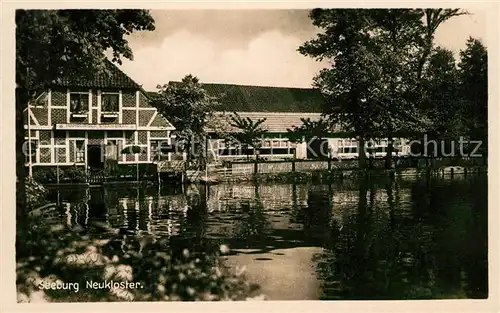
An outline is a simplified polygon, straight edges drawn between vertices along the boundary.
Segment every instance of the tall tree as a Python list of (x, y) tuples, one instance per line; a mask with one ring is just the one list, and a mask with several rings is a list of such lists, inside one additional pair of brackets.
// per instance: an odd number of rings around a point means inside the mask
[[(440, 24), (452, 17), (463, 14), (460, 10), (423, 9), (381, 9), (371, 10), (349, 9), (334, 9), (330, 10), (316, 9), (310, 13), (313, 24), (323, 30), (316, 38), (307, 42), (298, 49), (300, 53), (314, 57), (319, 60), (326, 58), (331, 60), (331, 68), (322, 70), (315, 79), (315, 84), (329, 97), (330, 103), (325, 115), (348, 131), (352, 130), (359, 139), (359, 157), (361, 166), (365, 165), (364, 139), (385, 137), (391, 139), (398, 133), (416, 129), (422, 119), (417, 108), (422, 87), (419, 81), (422, 71), (427, 63), (429, 54), (427, 50), (432, 49), (434, 34)], [(392, 167), (392, 140), (389, 140), (386, 166)]]
[(488, 127), (488, 71), (487, 48), (477, 39), (469, 38), (465, 49), (460, 52), (460, 61), (458, 65), (459, 69), (460, 89), (460, 95), (464, 102), (464, 112), (466, 128), (472, 139), (482, 141), (481, 151), (485, 156), (487, 153)]
[(135, 31), (154, 30), (154, 21), (148, 11), (142, 10), (17, 10), (15, 18), (16, 24), (16, 152), (17, 200), (16, 211), (18, 235), (26, 230), (25, 221), (25, 191), (24, 184), (26, 176), (26, 169), (24, 165), (24, 157), (21, 153), (24, 139), (24, 128), (23, 113), (29, 102), (34, 100), (35, 95), (61, 79), (91, 77), (97, 73), (105, 74), (106, 58), (104, 52), (112, 51), (112, 61), (121, 64), (121, 57), (132, 59), (133, 55), (125, 37)]
[(407, 134), (411, 131), (425, 131), (429, 124), (429, 120), (418, 108), (420, 102), (424, 101), (422, 97), (426, 92), (422, 78), (423, 73), (429, 65), (429, 58), (434, 48), (434, 36), (439, 26), (451, 18), (468, 13), (459, 9), (423, 9), (410, 10), (391, 9), (387, 10), (375, 10), (376, 23), (380, 28), (380, 46), (388, 48), (390, 53), (381, 56), (383, 63), (382, 67), (385, 74), (381, 82), (386, 84), (387, 88), (380, 104), (387, 109), (386, 112), (391, 112), (389, 118), (385, 118), (382, 124), (384, 136), (390, 138), (386, 158), (386, 167), (392, 167), (393, 135), (397, 133)]
[(158, 97), (153, 101), (153, 105), (159, 109), (159, 112), (167, 116), (176, 128), (176, 135), (180, 142), (182, 142), (188, 147), (188, 159), (193, 160), (202, 161), (205, 149), (205, 144), (206, 128), (211, 123), (213, 115), (219, 103), (217, 98), (210, 96), (206, 91), (197, 77), (190, 74), (184, 77), (180, 82), (170, 82), (162, 86), (158, 85)]
[(423, 11), (416, 9), (378, 9), (370, 12), (373, 22), (373, 30), (376, 34), (373, 38), (377, 47), (376, 59), (380, 72), (380, 78), (376, 82), (379, 92), (372, 95), (370, 102), (378, 108), (378, 113), (375, 117), (378, 121), (374, 136), (388, 138), (388, 145), (386, 153), (386, 168), (393, 168), (392, 155), (394, 149), (393, 138), (398, 134), (405, 133), (419, 126), (421, 120), (417, 106), (418, 93), (415, 89), (416, 73), (415, 68), (420, 56), (420, 51), (424, 49), (421, 38), (423, 29), (422, 24)]
[[(439, 47), (435, 47), (429, 56), (428, 63), (423, 71), (419, 86), (420, 94), (415, 99), (419, 101), (417, 104), (420, 119), (426, 123), (420, 123), (422, 132), (427, 136), (427, 140), (439, 140), (439, 145), (442, 149), (433, 146), (427, 146), (433, 149), (438, 148), (438, 151), (434, 151), (430, 156), (436, 156), (435, 153), (442, 151), (449, 155), (452, 151), (455, 152), (458, 146), (453, 143), (464, 132), (463, 123), (464, 118), (463, 102), (459, 95), (459, 81), (458, 72), (453, 52)], [(422, 144), (413, 144), (411, 148), (414, 153), (421, 153), (425, 151)], [(421, 141), (423, 139), (421, 134), (415, 134)]]
[(360, 167), (364, 168), (366, 164), (364, 149), (366, 139), (372, 135), (374, 127), (373, 118), (377, 113), (370, 104), (368, 100), (373, 91), (374, 81), (379, 78), (377, 65), (373, 56), (375, 47), (372, 37), (372, 25), (369, 10), (357, 9), (314, 9), (310, 13), (313, 25), (323, 30), (315, 38), (305, 43), (298, 49), (301, 54), (312, 57), (319, 61), (330, 60), (331, 68), (321, 70), (319, 74), (314, 78), (314, 85), (324, 93), (328, 104), (324, 113), (332, 123), (336, 124), (348, 131), (352, 131), (359, 141), (359, 159)]
[(459, 75), (454, 56), (452, 51), (437, 47), (430, 55), (429, 63), (425, 70), (422, 78), (423, 94), (423, 98), (420, 108), (431, 122), (426, 132), (436, 138), (449, 139), (455, 139), (463, 130), (463, 122), (462, 117), (464, 116), (463, 103), (459, 97)]
[(238, 146), (238, 147), (243, 149), (249, 158), (250, 152), (250, 148), (254, 155), (256, 155), (258, 149), (262, 146), (262, 142), (263, 136), (267, 133), (267, 129), (263, 125), (267, 118), (262, 118), (254, 120), (248, 117), (245, 118), (240, 116), (236, 111), (230, 117), (229, 125), (235, 128), (235, 132), (226, 133), (224, 136), (226, 140), (229, 144)]
[(424, 49), (422, 49), (420, 57), (418, 61), (417, 72), (417, 76), (419, 80), (422, 76), (424, 68), (429, 56), (432, 52), (434, 45), (434, 40), (435, 34), (439, 26), (443, 23), (452, 18), (457, 16), (469, 14), (468, 12), (460, 9), (441, 9), (423, 9), (422, 11), (424, 15), (424, 27), (423, 29), (424, 31), (421, 37)]

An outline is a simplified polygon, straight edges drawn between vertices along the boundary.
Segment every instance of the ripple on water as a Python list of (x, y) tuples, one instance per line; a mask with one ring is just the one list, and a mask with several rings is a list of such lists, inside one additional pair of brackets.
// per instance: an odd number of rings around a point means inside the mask
[(99, 221), (117, 229), (123, 229), (130, 237), (145, 233), (161, 238), (189, 239), (193, 243), (205, 240), (228, 244), (232, 250), (226, 261), (231, 266), (246, 266), (248, 275), (266, 291), (270, 299), (392, 299), (451, 298), (461, 296), (480, 298), (487, 296), (487, 252), (485, 243), (487, 239), (487, 180), (475, 179), (418, 181), (339, 183), (328, 185), (301, 185), (275, 184), (257, 186), (245, 184), (218, 185), (187, 190), (195, 196), (165, 189), (136, 191), (96, 189), (84, 190), (83, 194), (59, 191), (59, 216), (44, 216), (45, 223), (65, 223), (70, 226), (81, 225), (90, 236), (105, 239), (109, 234), (97, 228), (87, 227), (92, 221)]

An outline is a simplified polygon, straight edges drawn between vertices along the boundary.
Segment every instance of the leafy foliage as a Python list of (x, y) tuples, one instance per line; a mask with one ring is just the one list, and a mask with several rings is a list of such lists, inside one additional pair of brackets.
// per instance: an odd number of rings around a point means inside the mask
[(143, 10), (17, 10), (16, 15), (16, 82), (18, 87), (32, 91), (38, 90), (65, 77), (76, 75), (90, 75), (103, 68), (105, 59), (104, 52), (110, 49), (113, 56), (112, 61), (121, 64), (121, 57), (132, 59), (133, 55), (125, 37), (135, 31), (154, 30), (154, 20), (147, 11)]
[[(32, 252), (30, 257), (18, 260), (17, 276), (18, 284), (18, 301), (23, 302), (39, 301), (56, 302), (137, 301), (190, 301), (245, 300), (256, 288), (247, 281), (243, 272), (226, 269), (220, 262), (220, 256), (229, 250), (226, 246), (216, 247), (207, 247), (206, 252), (193, 247), (175, 250), (166, 239), (153, 243), (148, 237), (132, 236), (126, 240), (116, 234), (109, 239), (103, 240), (67, 229), (65, 225), (54, 223), (35, 223), (40, 214), (45, 214), (44, 219), (48, 220), (50, 209), (43, 212), (34, 212), (30, 219), (30, 238), (27, 242), (27, 247)], [(128, 289), (113, 288), (97, 289), (85, 288), (87, 281), (102, 282), (106, 281), (139, 283), (142, 288)], [(46, 282), (68, 282), (79, 283), (80, 290), (77, 294), (70, 290), (41, 290), (37, 287), (42, 280)]]
[(371, 70), (373, 57), (372, 44), (370, 40), (370, 22), (366, 10), (356, 9), (350, 10), (336, 9), (332, 10), (316, 9), (311, 11), (310, 16), (314, 26), (321, 28), (324, 32), (318, 34), (316, 38), (305, 43), (299, 48), (299, 52), (319, 60), (329, 59), (332, 69), (324, 69), (314, 78), (314, 85), (320, 89), (326, 96), (328, 106), (324, 113), (334, 124), (338, 124), (341, 128), (354, 131), (357, 136), (367, 136), (371, 131), (370, 118), (373, 114), (370, 107), (366, 101), (372, 90), (372, 82), (377, 78), (376, 71)]
[(167, 117), (173, 124), (176, 128), (176, 135), (180, 142), (186, 143), (189, 148), (189, 157), (198, 156), (203, 155), (205, 144), (206, 129), (212, 119), (215, 109), (218, 105), (217, 98), (210, 96), (203, 88), (198, 78), (192, 75), (187, 75), (179, 82), (171, 82), (162, 86), (158, 85), (158, 98), (153, 101), (153, 105), (158, 108), (159, 112)]
[(331, 130), (328, 120), (323, 118), (318, 120), (312, 120), (309, 118), (301, 118), (302, 125), (298, 126), (294, 126), (292, 129), (287, 129), (287, 137), (290, 141), (295, 142), (301, 142), (305, 138), (306, 141), (309, 141), (309, 139), (315, 137), (319, 138), (323, 138), (328, 136)]
[(417, 75), (418, 79), (422, 78), (422, 74), (427, 61), (428, 61), (428, 56), (432, 53), (434, 37), (435, 33), (440, 25), (451, 18), (459, 16), (469, 14), (465, 11), (460, 9), (423, 9), (425, 25), (424, 23), (424, 33), (421, 38), (422, 38), (424, 44), (424, 48), (421, 54), (418, 65), (417, 70)]
[(459, 97), (459, 80), (458, 71), (455, 64), (455, 60), (452, 52), (441, 48), (436, 48), (430, 56), (429, 63), (424, 72), (422, 84), (423, 96), (421, 108), (425, 115), (430, 121), (430, 125), (426, 129), (428, 133), (441, 138), (454, 138), (463, 131), (462, 125), (463, 123), (462, 119), (463, 116), (461, 99)]
[[(326, 94), (328, 105), (324, 115), (333, 123), (348, 131), (352, 131), (360, 140), (361, 147), (364, 139), (387, 137), (391, 140), (395, 134), (422, 131), (428, 126), (428, 118), (418, 109), (422, 100), (423, 87), (420, 81), (432, 51), (434, 34), (441, 23), (453, 17), (467, 13), (457, 9), (378, 9), (374, 10), (352, 9), (314, 9), (310, 14), (313, 24), (323, 30), (316, 37), (299, 47), (299, 52), (318, 60), (329, 59), (331, 67), (320, 71), (313, 83)], [(359, 149), (361, 165), (364, 158), (363, 149)], [(392, 144), (387, 154), (390, 160)]]
[(488, 117), (488, 59), (486, 47), (477, 39), (469, 38), (465, 49), (460, 52), (460, 61), (458, 65), (458, 72), (460, 83), (460, 87), (459, 94), (464, 103), (464, 109), (463, 114), (467, 117), (464, 122), (467, 130), (470, 134), (472, 138), (483, 141), (482, 151), (487, 154)]
[(59, 182), (67, 182), (76, 183), (85, 182), (86, 173), (84, 167), (74, 165), (76, 166), (64, 167), (41, 167), (33, 169), (33, 179), (38, 182), (44, 184), (56, 183), (59, 178)]
[(36, 180), (27, 178), (25, 182), (27, 198), (26, 196), (26, 206), (28, 210), (30, 210), (39, 206), (45, 204), (46, 200), (45, 200), (48, 193), (48, 190)]
[(257, 149), (262, 145), (262, 138), (268, 132), (262, 124), (266, 121), (266, 118), (256, 119), (258, 120), (253, 120), (249, 117), (244, 118), (240, 116), (237, 112), (233, 112), (230, 118), (229, 125), (237, 129), (237, 131), (229, 133), (223, 134), (227, 143), (232, 145), (236, 145), (244, 148), (248, 152), (250, 147)]
[[(429, 57), (429, 62), (423, 71), (421, 82), (421, 101), (419, 109), (427, 124), (423, 127), (429, 139), (438, 139), (448, 143), (447, 151), (458, 150), (458, 145), (451, 145), (452, 140), (457, 141), (462, 137), (466, 140), (480, 140), (484, 143), (480, 146), (480, 153), (487, 154), (487, 68), (487, 54), (486, 49), (479, 40), (470, 38), (465, 49), (460, 52), (460, 60), (458, 66), (452, 52), (439, 47), (434, 48)], [(466, 148), (466, 151), (474, 148)]]

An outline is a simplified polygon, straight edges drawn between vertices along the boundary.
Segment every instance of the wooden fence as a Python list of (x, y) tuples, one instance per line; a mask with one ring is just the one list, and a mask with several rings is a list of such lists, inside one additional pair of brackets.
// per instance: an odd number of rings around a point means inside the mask
[(87, 182), (90, 184), (95, 185), (99, 185), (103, 183), (106, 179), (105, 175), (103, 170), (90, 170), (87, 174)]
[(355, 168), (357, 165), (357, 161), (342, 161), (340, 162), (332, 160), (328, 161), (308, 160), (299, 160), (293, 161), (289, 160), (283, 161), (278, 161), (260, 160), (257, 162), (238, 162), (230, 163), (225, 166), (219, 165), (209, 165), (208, 172), (211, 174), (215, 174), (225, 176), (231, 176), (246, 175), (255, 173), (268, 174), (272, 173), (295, 172), (307, 172), (321, 170), (325, 170), (337, 168)]
[[(208, 170), (208, 174), (213, 174), (220, 175), (225, 177), (230, 176), (247, 175), (257, 173), (262, 174), (266, 174), (290, 172), (307, 172), (323, 170), (346, 170), (358, 168), (358, 160), (345, 160), (341, 161), (335, 160), (282, 160), (278, 161), (266, 160), (258, 160), (257, 162), (253, 161), (249, 162), (238, 162), (228, 163), (224, 165), (218, 164), (209, 165)], [(437, 168), (447, 166), (485, 166), (485, 160), (481, 158), (458, 159), (446, 158), (437, 158), (433, 159), (425, 158), (415, 158), (411, 159), (400, 159), (396, 161), (396, 168)], [(385, 160), (377, 159), (372, 161), (372, 166), (376, 168), (383, 168)]]

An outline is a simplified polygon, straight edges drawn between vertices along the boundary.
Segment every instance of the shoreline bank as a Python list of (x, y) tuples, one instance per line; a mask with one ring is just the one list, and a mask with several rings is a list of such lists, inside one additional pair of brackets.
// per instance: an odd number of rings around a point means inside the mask
[(100, 183), (90, 183), (77, 181), (73, 182), (65, 180), (58, 183), (50, 182), (37, 182), (41, 185), (46, 188), (72, 187), (76, 186), (85, 187), (122, 186), (148, 187), (168, 185), (183, 185), (196, 184), (200, 183), (209, 185), (223, 183), (248, 182), (273, 182), (282, 183), (287, 182), (296, 183), (314, 181), (335, 181), (347, 179), (374, 178), (386, 177), (391, 178), (415, 178), (427, 176), (449, 178), (462, 176), (486, 174), (489, 171), (487, 165), (468, 165), (464, 166), (457, 165), (453, 166), (427, 167), (411, 167), (391, 169), (375, 168), (362, 170), (358, 168), (313, 169), (297, 171), (278, 171), (260, 172), (236, 171), (229, 169), (222, 171), (214, 171), (206, 173), (205, 171), (188, 171), (185, 181), (174, 181), (166, 179), (159, 181), (155, 179), (144, 179), (139, 181), (133, 180), (107, 180)]
[(395, 169), (391, 170), (383, 169), (370, 169), (366, 170), (352, 169), (321, 170), (298, 172), (265, 173), (249, 174), (241, 174), (211, 173), (201, 176), (191, 183), (214, 184), (232, 182), (246, 182), (250, 181), (259, 182), (303, 182), (319, 180), (322, 181), (331, 181), (347, 179), (354, 179), (366, 177), (384, 177), (395, 178), (397, 177), (406, 178), (430, 176), (435, 177), (449, 177), (487, 174), (487, 166), (448, 166), (437, 168), (417, 168)]

